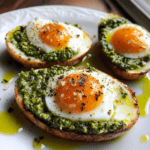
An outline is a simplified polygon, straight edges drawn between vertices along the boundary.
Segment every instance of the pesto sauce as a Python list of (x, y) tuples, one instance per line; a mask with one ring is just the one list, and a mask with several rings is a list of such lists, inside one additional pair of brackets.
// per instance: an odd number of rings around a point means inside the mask
[(31, 59), (30, 57), (34, 57), (41, 60), (42, 61), (47, 61), (45, 62), (49, 63), (53, 61), (57, 62), (59, 61), (63, 62), (67, 61), (67, 60), (72, 58), (73, 56), (77, 54), (78, 53), (74, 51), (69, 47), (65, 47), (64, 49), (60, 50), (54, 51), (47, 53), (40, 48), (33, 45), (32, 44), (29, 40), (26, 33), (26, 26), (19, 26), (21, 27), (17, 27), (14, 31), (9, 37), (9, 41), (13, 44), (21, 51), (27, 56), (29, 57), (28, 59), (29, 62)]
[(137, 58), (135, 59), (131, 58), (127, 58), (116, 53), (115, 50), (109, 47), (107, 41), (106, 37), (108, 32), (113, 29), (123, 24), (127, 24), (125, 23), (129, 22), (125, 19), (121, 17), (116, 17), (112, 19), (102, 20), (98, 28), (99, 42), (102, 47), (103, 50), (106, 54), (108, 58), (109, 59), (110, 59), (113, 64), (117, 66), (117, 67), (126, 71), (136, 69), (143, 67), (146, 63), (150, 61), (150, 56), (146, 56), (142, 58)]
[[(53, 77), (54, 76), (65, 72), (74, 69), (82, 69), (80, 68), (76, 68), (71, 66), (69, 67), (65, 67), (56, 65), (47, 70), (47, 68), (38, 70), (31, 69), (31, 71), (23, 72), (20, 73), (19, 76), (20, 77), (18, 81), (16, 81), (21, 94), (22, 95), (23, 95), (24, 104), (27, 111), (31, 111), (38, 119), (45, 123), (51, 128), (57, 128), (61, 130), (66, 130), (87, 134), (101, 134), (114, 131), (126, 125), (124, 121), (118, 121), (113, 119), (109, 120), (102, 120), (96, 121), (98, 120), (84, 122), (80, 121), (72, 121), (68, 119), (66, 119), (62, 117), (56, 116), (51, 112), (47, 109), (45, 101), (46, 94), (46, 90), (48, 83), (49, 78)], [(92, 71), (95, 71), (95, 68), (91, 67), (87, 68)]]

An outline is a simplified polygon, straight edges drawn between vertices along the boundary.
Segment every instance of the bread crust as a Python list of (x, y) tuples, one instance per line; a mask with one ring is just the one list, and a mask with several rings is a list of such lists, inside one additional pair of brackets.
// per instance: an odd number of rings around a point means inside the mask
[[(49, 64), (48, 65), (45, 61), (41, 61), (39, 62), (35, 60), (30, 60), (29, 62), (29, 60), (24, 58), (17, 54), (15, 52), (10, 46), (9, 43), (10, 43), (8, 39), (6, 39), (6, 43), (7, 49), (10, 55), (18, 62), (29, 68), (37, 68), (35, 69), (42, 68), (48, 68), (54, 65), (67, 66), (69, 66), (77, 64), (90, 50), (92, 46), (92, 39), (87, 33), (83, 31), (86, 36), (90, 39), (91, 43), (91, 44), (88, 51), (87, 51), (83, 54), (82, 55), (77, 57), (77, 58), (70, 59), (64, 62), (54, 62), (54, 61)], [(13, 32), (13, 30), (9, 31), (6, 35), (6, 37), (10, 36), (8, 35)]]
[[(109, 59), (104, 51), (103, 52), (102, 45), (101, 46), (98, 38), (98, 42), (101, 54), (101, 58), (104, 60), (107, 65), (112, 71), (114, 75), (118, 78), (128, 80), (135, 80), (140, 78), (149, 71), (150, 71), (150, 68), (145, 70), (145, 71), (134, 72), (134, 73), (129, 72), (117, 67), (116, 65), (112, 63), (110, 59)], [(121, 17), (120, 16), (113, 14), (117, 17)], [(100, 22), (99, 25), (97, 26), (100, 26)], [(111, 13), (110, 15), (112, 15)]]
[[(127, 126), (124, 127), (116, 130), (116, 131), (104, 134), (96, 135), (91, 135), (81, 134), (69, 131), (65, 131), (57, 129), (51, 128), (38, 119), (37, 119), (33, 113), (26, 110), (24, 106), (23, 100), (20, 94), (19, 89), (16, 83), (15, 86), (15, 93), (16, 101), (18, 105), (27, 118), (33, 123), (37, 126), (49, 133), (59, 137), (71, 140), (78, 141), (94, 142), (105, 141), (113, 139), (118, 137), (122, 135), (132, 127), (133, 127), (136, 122), (137, 122), (139, 115), (139, 111), (138, 102), (136, 98), (134, 93), (133, 93), (131, 89), (124, 84), (124, 87), (131, 93), (133, 101), (134, 101), (134, 107), (136, 110), (136, 115)], [(119, 79), (118, 82), (120, 82)]]

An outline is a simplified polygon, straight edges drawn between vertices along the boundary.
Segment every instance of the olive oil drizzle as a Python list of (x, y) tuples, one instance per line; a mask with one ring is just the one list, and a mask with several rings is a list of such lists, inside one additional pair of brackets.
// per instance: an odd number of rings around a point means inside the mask
[(73, 150), (77, 148), (82, 145), (87, 144), (87, 142), (73, 141), (69, 141), (71, 140), (64, 139), (57, 137), (45, 132), (45, 131), (40, 130), (42, 129), (37, 129), (39, 132), (42, 138), (39, 143), (36, 143), (34, 139), (33, 141), (33, 145), (32, 143), (34, 149), (36, 150), (40, 150), (44, 147), (51, 148), (49, 149), (56, 150)]
[(18, 107), (16, 103), (15, 104), (11, 109), (11, 111), (4, 111), (0, 112), (0, 134), (4, 134), (9, 135), (17, 134), (23, 126), (24, 122), (25, 122), (25, 118), (21, 111)]
[(143, 143), (145, 143), (149, 140), (149, 136), (147, 135), (143, 135), (140, 137), (140, 141)]
[[(45, 146), (54, 150), (60, 150), (64, 148), (66, 150), (72, 150), (82, 145), (87, 144), (86, 142), (82, 142), (68, 141), (69, 140), (59, 138), (49, 134), (43, 131), (40, 131), (40, 136), (41, 134), (44, 138), (37, 144), (34, 139), (33, 142), (33, 148), (36, 150), (41, 150), (43, 146)], [(15, 108), (13, 112), (11, 113), (7, 112), (9, 111), (4, 111), (0, 112), (0, 134), (5, 134), (10, 135), (18, 133), (20, 128), (22, 128), (25, 119), (21, 119), (21, 121), (20, 122), (20, 118), (24, 118), (24, 117), (19, 109), (20, 108)], [(98, 45), (95, 45), (91, 50), (87, 56), (85, 56), (83, 60), (75, 66), (82, 66), (86, 67), (91, 66), (96, 68), (97, 69), (112, 75), (111, 71), (105, 67), (104, 63), (103, 62), (100, 57), (100, 53)], [(138, 100), (140, 112), (140, 116), (146, 116), (148, 112), (149, 111), (146, 111), (147, 104), (150, 97), (149, 91), (150, 85), (150, 79), (146, 75), (144, 76), (138, 80), (134, 81), (132, 81), (133, 84), (138, 85), (138, 84), (143, 85), (139, 88), (142, 88), (143, 92), (141, 95), (136, 96)], [(3, 81), (5, 80), (9, 81), (5, 83), (7, 83), (13, 78), (15, 77), (15, 73), (12, 71), (7, 71), (3, 76)], [(146, 135), (144, 135), (140, 137), (141, 142), (147, 142), (149, 139), (150, 138)], [(116, 142), (124, 137), (124, 135), (112, 141)]]
[(141, 88), (143, 92), (141, 95), (138, 95), (136, 96), (138, 101), (140, 114), (140, 117), (143, 117), (147, 115), (149, 111), (148, 110), (148, 106), (150, 99), (150, 92), (149, 94), (150, 86), (150, 80), (148, 76), (149, 75), (144, 75), (143, 77), (135, 81), (132, 81), (132, 83), (136, 86), (138, 86), (138, 88)]
[(16, 73), (12, 71), (8, 71), (3, 75), (2, 79), (2, 83), (6, 84), (10, 82), (8, 81), (11, 81), (16, 75)]

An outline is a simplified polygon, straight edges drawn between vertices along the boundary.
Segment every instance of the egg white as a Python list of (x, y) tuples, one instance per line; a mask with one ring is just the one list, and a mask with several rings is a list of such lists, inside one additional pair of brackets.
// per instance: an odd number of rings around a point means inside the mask
[[(27, 36), (29, 40), (34, 46), (39, 47), (43, 50), (48, 53), (55, 50), (55, 48), (50, 46), (46, 44), (41, 40), (39, 35), (39, 31), (43, 26), (47, 24), (51, 24), (53, 25), (57, 22), (49, 20), (44, 20), (39, 18), (35, 18), (35, 19), (28, 23), (26, 28)], [(66, 24), (61, 22), (58, 22), (56, 23), (66, 28), (68, 32), (71, 36), (70, 38), (67, 46), (69, 47), (76, 52), (80, 51), (81, 49), (81, 47), (83, 43), (83, 35), (84, 35), (83, 31), (71, 25)], [(78, 35), (80, 36), (77, 36)]]
[[(109, 31), (108, 33), (109, 37), (111, 35), (112, 37), (114, 32), (115, 33), (118, 29), (126, 27), (134, 27), (134, 28), (139, 30), (143, 33), (143, 37), (142, 37), (145, 42), (147, 45), (147, 47), (145, 51), (143, 52), (131, 54), (127, 53), (121, 53), (122, 56), (129, 58), (141, 58), (150, 54), (150, 33), (145, 29), (138, 25), (129, 23), (130, 24), (124, 24), (117, 27)], [(110, 48), (113, 48), (113, 45), (109, 42), (111, 41), (107, 41), (109, 45)]]
[[(123, 107), (122, 106), (121, 104), (117, 105), (115, 102), (116, 99), (121, 99), (121, 96), (119, 88), (122, 87), (123, 87), (122, 84), (115, 79), (112, 78), (106, 74), (98, 71), (98, 72), (93, 71), (88, 73), (86, 69), (83, 70), (72, 70), (68, 71), (63, 74), (64, 76), (65, 77), (71, 74), (78, 73), (82, 73), (91, 75), (99, 81), (101, 85), (104, 85), (103, 90), (103, 99), (101, 104), (93, 110), (92, 110), (88, 112), (79, 113), (81, 114), (73, 113), (69, 114), (63, 111), (61, 111), (59, 107), (55, 101), (55, 96), (49, 96), (49, 92), (51, 89), (55, 92), (57, 89), (58, 83), (62, 82), (61, 81), (61, 79), (58, 79), (62, 74), (54, 76), (54, 77), (49, 79), (48, 87), (47, 87), (46, 91), (47, 95), (45, 100), (48, 108), (54, 115), (69, 119), (74, 121), (78, 121), (101, 120), (108, 120), (112, 118), (115, 119), (122, 120), (126, 118), (130, 120), (131, 120), (131, 116), (127, 115), (130, 113), (130, 114), (133, 113), (132, 103), (134, 103), (131, 100), (131, 107), (129, 107), (124, 103), (121, 103), (127, 107), (126, 111), (122, 112), (119, 108)], [(131, 99), (130, 95), (128, 93), (129, 99)], [(111, 111), (111, 113), (110, 114), (107, 112)], [(65, 96), (63, 93), (62, 96)], [(66, 83), (62, 83), (60, 84), (64, 84)], [(116, 106), (118, 107), (116, 110)], [(127, 91), (126, 91), (127, 93), (129, 92)], [(60, 93), (55, 93), (58, 94)]]

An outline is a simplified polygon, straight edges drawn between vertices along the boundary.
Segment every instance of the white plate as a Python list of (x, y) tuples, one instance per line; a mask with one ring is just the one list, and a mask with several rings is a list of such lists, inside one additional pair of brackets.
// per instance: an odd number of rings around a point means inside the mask
[[(5, 41), (4, 39), (7, 32), (12, 29), (19, 25), (25, 24), (32, 19), (37, 17), (45, 19), (57, 20), (60, 21), (74, 23), (78, 23), (83, 29), (85, 31), (92, 37), (97, 34), (97, 26), (100, 19), (105, 13), (95, 10), (77, 7), (63, 6), (42, 6), (40, 7), (34, 7), (23, 9), (13, 11), (6, 13), (0, 15), (0, 80), (2, 80), (2, 77), (5, 72), (11, 70), (15, 72), (16, 74), (25, 68), (20, 65), (19, 67), (17, 62), (12, 61), (12, 59), (9, 55), (6, 50)], [(150, 132), (149, 128), (150, 122), (150, 115), (145, 116), (147, 117), (140, 118), (138, 122), (132, 130), (122, 138), (115, 142), (110, 142), (92, 143), (84, 144), (76, 149), (83, 150), (136, 150), (149, 150), (150, 142), (144, 143), (140, 143), (140, 136), (145, 134), (150, 136)], [(32, 125), (26, 120), (25, 124), (23, 126), (23, 130), (17, 134), (11, 135), (0, 134), (0, 149), (3, 150), (33, 150), (32, 143), (34, 138), (39, 136), (39, 130)], [(18, 76), (16, 76), (10, 83), (5, 85), (0, 82), (0, 112), (8, 109), (14, 101), (14, 82)], [(67, 148), (62, 148), (64, 143), (60, 143), (63, 144), (59, 146), (60, 149), (64, 150)], [(3, 89), (5, 86), (8, 88), (5, 92)], [(96, 43), (96, 38), (93, 38), (93, 42)], [(57, 144), (57, 137), (54, 142)], [(69, 143), (71, 144), (70, 141), (66, 141)], [(50, 148), (44, 148), (45, 150)], [(15, 109), (19, 109), (18, 107)], [(19, 118), (20, 120), (23, 118)]]

